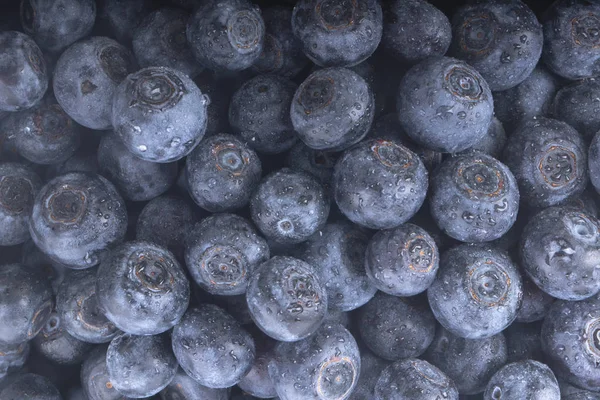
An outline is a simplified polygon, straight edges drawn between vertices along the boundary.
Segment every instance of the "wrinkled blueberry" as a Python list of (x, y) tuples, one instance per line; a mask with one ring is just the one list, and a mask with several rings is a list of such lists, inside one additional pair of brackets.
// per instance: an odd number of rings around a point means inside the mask
[(551, 369), (546, 365), (533, 360), (524, 360), (506, 365), (493, 375), (488, 384), (484, 396), (484, 400), (509, 399), (554, 400), (560, 400), (561, 398), (557, 380)]

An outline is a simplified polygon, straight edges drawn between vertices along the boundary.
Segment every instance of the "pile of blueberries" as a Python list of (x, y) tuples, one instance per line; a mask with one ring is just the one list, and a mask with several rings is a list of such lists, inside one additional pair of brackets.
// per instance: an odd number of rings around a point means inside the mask
[(600, 400), (600, 85), (600, 9), (600, 0), (523, 1), (519, 0), (279, 0), (9, 0), (0, 5), (0, 400), (114, 400), (144, 398), (167, 400)]

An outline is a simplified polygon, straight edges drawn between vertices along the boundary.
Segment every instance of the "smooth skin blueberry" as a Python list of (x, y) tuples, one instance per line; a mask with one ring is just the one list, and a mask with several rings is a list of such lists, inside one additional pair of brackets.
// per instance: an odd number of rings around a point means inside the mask
[(361, 76), (346, 68), (324, 68), (310, 74), (295, 92), (290, 111), (293, 127), (302, 141), (308, 146), (316, 150), (335, 151), (341, 151), (357, 143), (365, 137), (371, 126), (374, 116), (374, 95), (368, 83)]
[(465, 153), (471, 151), (478, 151), (489, 155), (497, 159), (498, 159), (502, 156), (507, 140), (506, 133), (501, 121), (494, 116), (485, 136), (470, 148), (464, 151)]
[(412, 67), (404, 76), (398, 88), (396, 105), (399, 120), (406, 133), (418, 144), (435, 151), (452, 153), (464, 150), (474, 145), (486, 135), (493, 116), (493, 100), (490, 88), (480, 73), (465, 62), (449, 57), (432, 57)]
[(0, 397), (4, 400), (19, 400), (23, 399), (34, 400), (62, 400), (62, 397), (59, 391), (49, 379), (43, 376), (30, 373), (25, 373), (12, 380), (0, 390)]
[(174, 327), (172, 334), (172, 345), (174, 353), (180, 365), (186, 373), (202, 385), (210, 388), (221, 389), (231, 387), (240, 381), (250, 370), (255, 358), (255, 347), (253, 338), (233, 317), (217, 306), (210, 304), (203, 304), (198, 307), (190, 308), (179, 323)]
[(136, 68), (133, 54), (125, 47), (110, 38), (94, 36), (75, 43), (69, 47), (62, 53), (55, 66), (53, 80), (53, 89), (56, 99), (65, 112), (78, 123), (88, 128), (98, 130), (106, 130), (112, 127), (112, 112), (113, 96), (119, 84)]
[(525, 360), (505, 365), (491, 377), (484, 394), (484, 400), (508, 399), (515, 398), (537, 400), (560, 400), (561, 396), (557, 380), (552, 370), (546, 365), (533, 360)]
[(321, 325), (327, 313), (328, 300), (325, 285), (315, 271), (313, 267), (305, 262), (295, 258), (283, 256), (275, 256), (258, 267), (250, 278), (246, 294), (246, 298), (250, 313), (255, 323), (265, 334), (279, 341), (291, 342), (305, 339), (316, 331)]
[(96, 288), (99, 304), (107, 318), (123, 331), (136, 335), (154, 335), (167, 331), (178, 323), (188, 306), (190, 297), (190, 286), (183, 269), (173, 254), (163, 247), (149, 242), (135, 241), (124, 243), (111, 251), (98, 267)]
[(415, 215), (425, 200), (428, 184), (428, 173), (421, 159), (414, 153), (397, 141), (372, 139), (364, 141), (345, 151), (336, 164), (333, 177), (333, 191), (335, 200), (340, 210), (350, 221), (370, 229), (391, 229), (406, 222)]
[(331, 182), (336, 161), (339, 157), (339, 153), (315, 150), (307, 146), (301, 141), (292, 147), (286, 158), (286, 165), (292, 169), (304, 171), (316, 177), (323, 185), (327, 189), (331, 188)]
[(100, 256), (107, 251), (107, 248), (120, 242), (125, 236), (128, 220), (124, 202), (112, 183), (99, 175), (79, 172), (73, 172), (53, 178), (38, 193), (33, 203), (33, 210), (29, 225), (30, 234), (37, 247), (54, 260), (74, 269), (83, 269), (92, 267), (100, 262)]
[(214, 389), (203, 386), (184, 372), (180, 367), (175, 376), (169, 385), (159, 393), (160, 399), (165, 400), (197, 399), (200, 400), (230, 400), (230, 389)]
[(106, 358), (107, 346), (98, 346), (88, 354), (89, 355), (82, 365), (80, 374), (81, 384), (87, 399), (92, 400), (123, 400), (123, 396), (116, 389), (110, 379), (108, 374)]
[(266, 240), (259, 235), (255, 227), (244, 218), (233, 214), (213, 214), (203, 220), (195, 226), (188, 236), (185, 248), (185, 257), (187, 268), (195, 281), (201, 288), (214, 295), (238, 295), (246, 292), (247, 283), (256, 267), (269, 259), (270, 252)]
[(182, 72), (167, 67), (147, 67), (127, 76), (115, 90), (112, 106), (112, 124), (115, 132), (130, 152), (141, 159), (158, 163), (169, 163), (187, 156), (202, 139), (206, 130), (208, 97), (204, 95), (191, 79)]
[(375, 396), (374, 392), (376, 384), (382, 372), (390, 363), (387, 361), (373, 354), (372, 352), (365, 348), (360, 348), (361, 368), (359, 378), (355, 388), (350, 395), (349, 400), (372, 400)]
[(5, 31), (0, 33), (0, 47), (2, 51), (0, 55), (0, 112), (4, 111), (13, 112), (31, 108), (42, 99), (48, 87), (49, 78), (47, 72), (45, 59), (39, 47), (28, 35), (15, 31)]
[(272, 398), (278, 396), (273, 382), (268, 371), (269, 364), (275, 360), (275, 355), (274, 348), (277, 342), (259, 331), (253, 335), (256, 346), (256, 354), (254, 362), (251, 369), (237, 385), (245, 392), (259, 398)]
[(562, 120), (574, 128), (589, 142), (600, 129), (600, 117), (596, 98), (600, 98), (600, 82), (593, 79), (587, 79), (572, 83), (560, 89), (556, 94), (552, 107), (552, 112), (556, 119)]
[(258, 186), (261, 179), (262, 171), (261, 161), (255, 151), (247, 144), (239, 138), (233, 135), (221, 133), (207, 138), (201, 142), (192, 152), (186, 160), (186, 175), (189, 195), (200, 207), (211, 212), (221, 212), (237, 210), (247, 205), (250, 200), (252, 194)]
[(304, 52), (308, 58), (316, 64), (323, 67), (349, 67), (361, 63), (372, 55), (377, 48), (381, 40), (383, 28), (383, 21), (381, 5), (375, 0), (299, 0), (294, 7), (292, 18), (292, 28), (295, 35), (303, 44)]
[(526, 274), (522, 274), (523, 288), (523, 298), (521, 307), (520, 307), (515, 321), (521, 323), (528, 323), (543, 320), (555, 299), (555, 298), (551, 296), (539, 288)]
[(436, 279), (427, 291), (430, 307), (439, 323), (454, 335), (468, 339), (481, 339), (490, 337), (502, 331), (514, 321), (522, 300), (522, 281), (518, 269), (507, 253), (489, 245), (462, 244), (447, 251), (442, 255), (440, 262), (444, 267), (439, 270)]

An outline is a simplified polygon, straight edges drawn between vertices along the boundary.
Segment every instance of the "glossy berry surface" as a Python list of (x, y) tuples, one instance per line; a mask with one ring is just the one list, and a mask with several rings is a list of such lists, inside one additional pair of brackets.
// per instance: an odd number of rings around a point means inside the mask
[(8, 400), (28, 399), (33, 400), (63, 400), (58, 390), (48, 378), (35, 374), (27, 373), (17, 377), (6, 385), (0, 389), (0, 398)]
[(552, 111), (556, 118), (567, 123), (578, 131), (587, 141), (591, 140), (600, 129), (600, 117), (598, 114), (598, 108), (595, 99), (600, 96), (600, 82), (592, 79), (577, 81), (560, 89), (556, 94), (552, 107)]
[(517, 398), (557, 400), (561, 399), (558, 383), (554, 374), (548, 366), (539, 362), (531, 360), (525, 360), (519, 362), (508, 364), (503, 367), (490, 379), (484, 395), (484, 400), (494, 400), (500, 398)]
[(214, 389), (203, 386), (184, 372), (180, 367), (173, 379), (159, 394), (161, 400), (197, 399), (208, 400), (229, 400), (230, 389)]

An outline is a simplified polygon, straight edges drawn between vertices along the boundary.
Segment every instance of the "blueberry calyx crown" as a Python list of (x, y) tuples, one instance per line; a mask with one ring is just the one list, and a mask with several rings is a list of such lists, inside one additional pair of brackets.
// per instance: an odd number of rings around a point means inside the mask
[(412, 166), (413, 162), (413, 158), (411, 154), (407, 149), (392, 142), (383, 140), (377, 140), (371, 147), (371, 149), (380, 163), (387, 167), (394, 168), (399, 168), (406, 169)]
[(4, 210), (12, 214), (17, 215), (26, 210), (30, 210), (33, 204), (33, 189), (31, 183), (26, 179), (22, 177), (7, 175), (9, 176), (3, 176), (0, 180), (0, 204)]
[(475, 159), (466, 159), (461, 160), (456, 164), (453, 175), (455, 183), (469, 198), (476, 199), (497, 199), (505, 195), (507, 178), (504, 172), (494, 163), (482, 158)]
[(488, 259), (479, 261), (472, 266), (468, 273), (468, 289), (471, 296), (475, 301), (481, 305), (489, 307), (495, 307), (503, 303), (506, 299), (512, 283), (508, 274), (501, 265), (492, 260)]
[(436, 256), (433, 250), (433, 246), (429, 241), (429, 240), (422, 235), (416, 235), (416, 236), (408, 240), (402, 250), (404, 256), (409, 262), (408, 266), (412, 271), (420, 273), (427, 273), (432, 270)]
[(247, 272), (245, 256), (236, 249), (230, 246), (223, 246), (217, 245), (212, 246), (205, 250), (201, 257), (200, 270), (205, 279), (205, 282), (209, 282), (213, 287), (234, 287), (243, 282)]
[(67, 224), (75, 224), (79, 222), (85, 213), (87, 206), (87, 194), (81, 189), (68, 185), (64, 185), (52, 194), (51, 192), (45, 202), (46, 207), (49, 212), (48, 216), (52, 222)]
[(579, 212), (571, 211), (573, 212), (567, 212), (562, 219), (565, 226), (572, 235), (584, 242), (591, 243), (595, 243), (598, 241), (600, 228), (597, 223), (584, 214)]
[(102, 69), (113, 82), (119, 83), (125, 79), (132, 67), (130, 58), (125, 49), (124, 49), (119, 46), (109, 45), (100, 49), (98, 56)]
[(252, 10), (242, 10), (237, 12), (229, 18), (227, 25), (227, 30), (229, 41), (233, 47), (242, 50), (252, 50), (259, 45), (260, 39), (264, 30), (259, 16)]
[(300, 93), (298, 101), (305, 111), (305, 114), (309, 115), (314, 112), (329, 106), (333, 100), (335, 92), (335, 82), (331, 77), (321, 76), (314, 76), (301, 85)]
[(350, 27), (355, 23), (355, 13), (357, 6), (357, 0), (323, 0), (318, 2), (315, 8), (315, 12), (324, 27), (328, 30), (338, 30)]
[(582, 16), (573, 18), (571, 22), (571, 33), (574, 43), (580, 46), (587, 46), (595, 49), (600, 48), (600, 18), (596, 15), (590, 12)]
[(538, 165), (538, 169), (544, 181), (550, 188), (555, 189), (564, 187), (576, 181), (574, 178), (577, 176), (577, 157), (574, 152), (564, 146), (554, 145), (550, 145), (542, 154), (539, 159)]
[(229, 142), (221, 142), (214, 145), (211, 151), (216, 160), (216, 167), (218, 171), (226, 171), (235, 176), (242, 176), (250, 160), (250, 155), (245, 151), (239, 148), (235, 143)]
[(320, 299), (316, 289), (313, 274), (307, 271), (300, 270), (294, 267), (287, 267), (282, 272), (283, 281), (286, 293), (289, 297), (289, 302), (286, 310), (291, 314), (297, 315), (303, 313), (306, 309), (310, 309), (319, 305), (320, 303)]
[(474, 101), (479, 100), (483, 94), (483, 89), (480, 82), (480, 79), (470, 71), (465, 68), (458, 66), (453, 66), (445, 76), (446, 88), (451, 94), (463, 100)]
[(45, 339), (51, 338), (57, 335), (61, 332), (60, 328), (61, 324), (60, 318), (57, 313), (52, 313), (45, 324), (40, 333)]
[(130, 107), (140, 107), (145, 109), (163, 111), (174, 107), (181, 99), (187, 91), (183, 83), (179, 77), (165, 69), (146, 69), (139, 72), (132, 76), (130, 84), (133, 94), (133, 99), (130, 103)]
[(107, 319), (103, 313), (99, 309), (99, 307), (96, 294), (94, 288), (92, 292), (84, 294), (76, 300), (77, 308), (77, 320), (81, 321), (82, 324), (85, 325), (86, 329), (102, 333), (102, 336), (108, 337), (115, 333), (116, 328), (111, 321)]
[(475, 16), (466, 20), (463, 24), (460, 34), (460, 44), (462, 51), (469, 52), (479, 55), (488, 53), (491, 49), (496, 36), (497, 24), (493, 15), (488, 12), (483, 12)]
[(596, 364), (600, 363), (600, 317), (592, 317), (586, 324), (584, 328), (584, 335), (586, 348), (589, 353), (597, 359)]
[[(346, 398), (352, 389), (357, 377), (356, 369), (354, 364), (350, 358), (346, 357), (335, 356), (321, 364), (317, 376), (316, 389), (320, 399), (333, 400)], [(339, 353), (339, 348), (336, 352)]]
[(45, 136), (52, 140), (56, 140), (64, 136), (64, 131), (63, 127), (67, 129), (71, 126), (71, 120), (58, 104), (52, 104), (52, 105), (38, 109), (33, 116), (33, 121), (35, 129), (34, 134), (41, 136)]
[(140, 284), (146, 289), (155, 293), (168, 292), (174, 283), (174, 278), (169, 271), (173, 265), (173, 262), (167, 254), (153, 250), (142, 250), (131, 253), (127, 262), (129, 269), (129, 276), (131, 280)]

